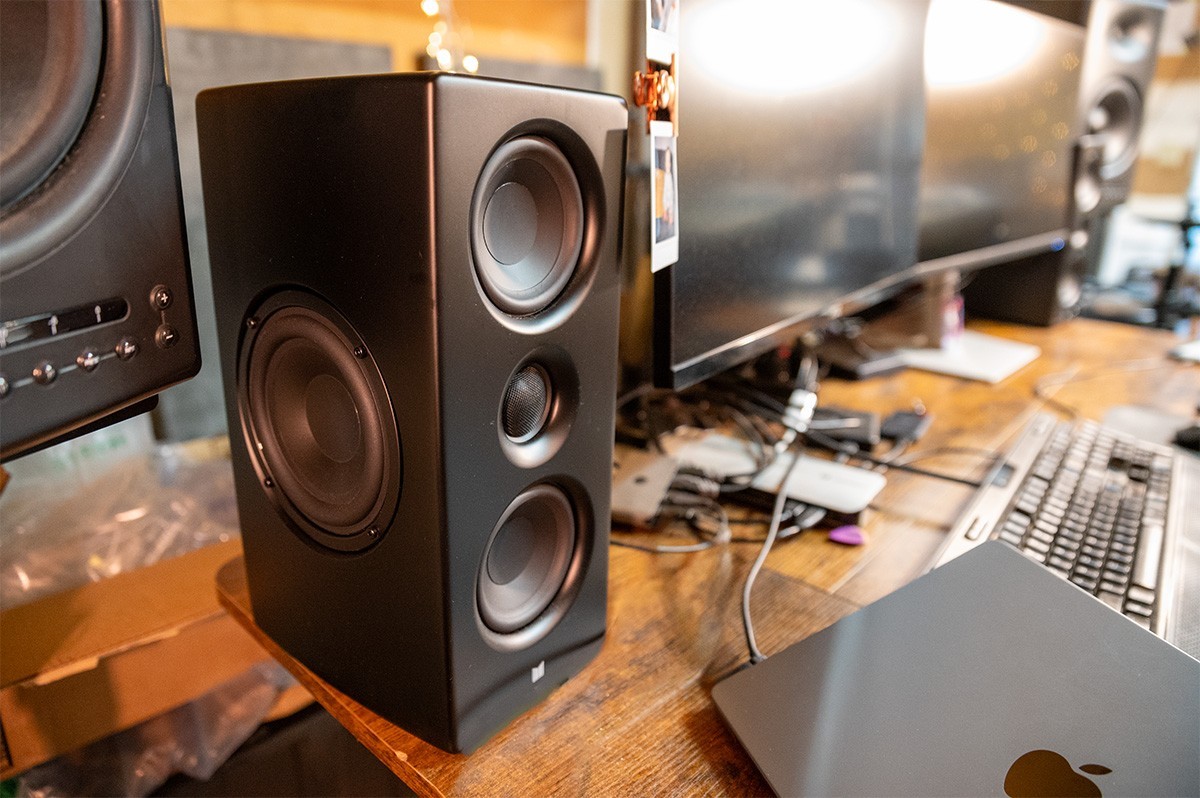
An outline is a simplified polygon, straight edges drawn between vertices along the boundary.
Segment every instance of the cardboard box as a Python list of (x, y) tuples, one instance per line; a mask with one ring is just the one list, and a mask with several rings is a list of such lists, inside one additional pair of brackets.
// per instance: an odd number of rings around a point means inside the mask
[(215, 573), (224, 564), (242, 553), (239, 540), (210, 546), (173, 559), (58, 594), (0, 613), (0, 732), (0, 780), (60, 755), (189, 702), (269, 657), (264, 650), (221, 609), (216, 598)]

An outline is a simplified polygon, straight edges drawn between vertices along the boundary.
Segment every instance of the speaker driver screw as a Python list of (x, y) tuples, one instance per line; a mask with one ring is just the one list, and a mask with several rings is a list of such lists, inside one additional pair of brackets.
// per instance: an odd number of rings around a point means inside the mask
[(264, 478), (263, 483), (266, 488), (273, 488), (275, 483), (274, 483), (273, 479), (268, 476)]
[(260, 322), (257, 317), (249, 317), (246, 321), (247, 328), (252, 330), (258, 327)]
[(379, 538), (380, 531), (377, 526), (370, 526), (366, 531), (368, 537), (373, 540)]
[(353, 349), (353, 353), (358, 359), (363, 359), (367, 357), (367, 350), (362, 346), (358, 346)]

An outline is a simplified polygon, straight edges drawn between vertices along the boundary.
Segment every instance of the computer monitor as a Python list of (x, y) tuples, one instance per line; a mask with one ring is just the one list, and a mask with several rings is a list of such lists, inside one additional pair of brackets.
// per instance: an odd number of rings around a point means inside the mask
[[(996, 0), (847, 0), (819, 3), (690, 0), (682, 6), (678, 159), (679, 262), (649, 276), (646, 262), (629, 259), (622, 325), (623, 387), (651, 378), (661, 387), (684, 388), (767, 351), (828, 320), (865, 308), (936, 272), (972, 269), (1064, 247), (1071, 213), (1076, 109), (1085, 30), (1081, 25)], [(634, 242), (641, 238), (636, 224), (629, 226)]]
[[(627, 276), (623, 347), (627, 382), (639, 356), (652, 351), (654, 383), (675, 388), (689, 386), (788, 340), (812, 320), (837, 314), (916, 262), (918, 181), (924, 135), (922, 61), (926, 3), (909, 0), (841, 0), (817, 3), (692, 0), (681, 4), (679, 170), (679, 260), (652, 275)], [(649, 270), (640, 260), (629, 268)]]
[(1069, 233), (1075, 148), (1081, 134), (1077, 127), (1078, 92), (1085, 35), (1084, 26), (996, 0), (931, 0), (925, 37), (926, 135), (921, 180), (919, 274), (950, 269), (968, 270), (1062, 248)]

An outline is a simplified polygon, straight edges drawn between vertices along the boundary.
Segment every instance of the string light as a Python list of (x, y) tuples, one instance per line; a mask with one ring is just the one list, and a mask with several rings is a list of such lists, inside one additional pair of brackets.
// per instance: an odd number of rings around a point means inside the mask
[(434, 21), (433, 29), (428, 36), (425, 51), (430, 58), (434, 59), (439, 70), (446, 71), (461, 69), (468, 73), (477, 73), (480, 67), (479, 60), (475, 55), (463, 53), (462, 40), (461, 36), (453, 30), (454, 18), (452, 0), (421, 0), (420, 6), (423, 13), (428, 16), (438, 18)]

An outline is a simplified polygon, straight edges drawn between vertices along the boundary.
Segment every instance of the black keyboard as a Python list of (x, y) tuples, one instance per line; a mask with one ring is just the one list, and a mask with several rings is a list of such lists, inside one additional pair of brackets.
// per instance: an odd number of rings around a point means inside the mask
[(1011, 505), (998, 522), (996, 536), (1148, 628), (1156, 608), (1159, 567), (1162, 556), (1173, 456), (1167, 451), (1144, 444), (1088, 421), (1077, 424), (1058, 423), (1017, 491)]

